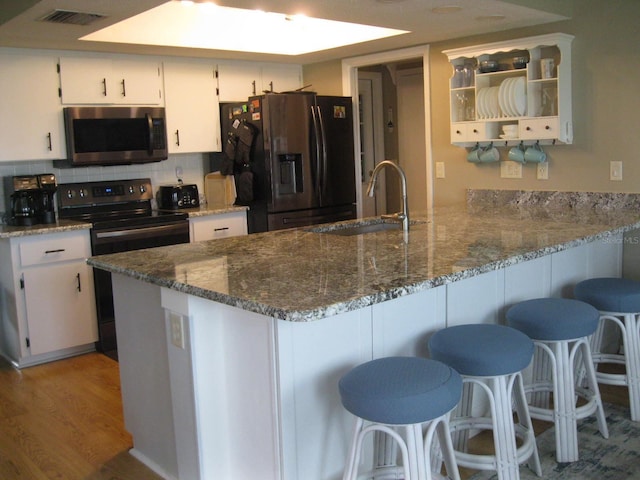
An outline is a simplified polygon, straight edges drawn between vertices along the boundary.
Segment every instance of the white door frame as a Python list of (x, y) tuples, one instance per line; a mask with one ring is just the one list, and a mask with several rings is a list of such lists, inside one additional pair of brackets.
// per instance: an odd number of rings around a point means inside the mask
[[(425, 103), (424, 107), (425, 127), (425, 147), (427, 175), (427, 206), (430, 210), (433, 205), (433, 163), (431, 143), (431, 125), (429, 53), (429, 44), (395, 51), (384, 52), (346, 59), (342, 59), (342, 77), (343, 95), (352, 97), (355, 106), (358, 100), (358, 67), (382, 64), (418, 58), (422, 58), (424, 77), (424, 93)], [(354, 158), (360, 158), (359, 114), (358, 109), (354, 107)], [(361, 181), (356, 181), (356, 196), (358, 200), (357, 211), (358, 216), (362, 217), (362, 206), (360, 201), (362, 193)], [(356, 162), (356, 179), (361, 179), (361, 171), (360, 162)]]
[[(378, 72), (359, 71), (357, 74), (359, 80), (370, 80), (372, 89), (372, 114), (370, 119), (359, 119), (362, 123), (363, 128), (370, 128), (373, 136), (373, 169), (377, 164), (385, 159), (383, 99), (382, 82), (382, 74)], [(378, 214), (386, 212), (386, 184), (384, 181), (384, 171), (381, 171), (376, 189), (375, 208)], [(368, 172), (363, 172), (364, 179), (362, 189), (369, 180)], [(361, 201), (363, 210), (365, 201), (364, 197), (359, 197), (358, 202), (359, 206)], [(361, 109), (357, 109), (359, 114)], [(358, 145), (362, 145), (361, 141)]]

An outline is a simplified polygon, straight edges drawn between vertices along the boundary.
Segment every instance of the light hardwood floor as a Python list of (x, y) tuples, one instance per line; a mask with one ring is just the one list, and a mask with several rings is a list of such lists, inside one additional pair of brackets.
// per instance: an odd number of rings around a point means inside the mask
[(15, 369), (4, 360), (0, 360), (0, 465), (0, 480), (38, 480), (42, 479), (79, 480), (160, 480), (160, 478), (127, 453), (132, 444), (132, 439), (124, 429), (117, 362), (101, 354), (93, 353), (20, 370)]
[[(42, 365), (18, 370), (0, 359), (0, 480), (160, 480), (160, 478), (127, 453), (132, 445), (131, 437), (124, 429), (117, 362), (101, 354), (93, 353)], [(629, 406), (626, 388), (601, 386), (604, 401)], [(492, 450), (491, 437), (481, 435), (475, 438), (474, 449), (488, 452)], [(536, 422), (535, 429), (538, 434), (550, 427), (550, 423)], [(464, 480), (475, 472), (463, 469), (460, 474)]]

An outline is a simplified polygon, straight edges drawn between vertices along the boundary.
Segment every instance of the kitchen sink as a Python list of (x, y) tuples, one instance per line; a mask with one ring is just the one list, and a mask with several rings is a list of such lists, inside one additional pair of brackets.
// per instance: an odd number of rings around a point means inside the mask
[[(374, 220), (373, 221), (369, 220), (369, 221), (319, 226), (308, 229), (308, 231), (315, 233), (321, 233), (344, 236), (351, 236), (378, 232), (392, 230), (402, 231), (402, 224), (397, 222)], [(410, 225), (423, 222), (410, 221)]]

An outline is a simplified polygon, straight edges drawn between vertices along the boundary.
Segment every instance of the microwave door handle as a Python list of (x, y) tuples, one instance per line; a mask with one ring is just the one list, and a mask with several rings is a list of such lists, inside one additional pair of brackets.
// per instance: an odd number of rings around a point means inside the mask
[(146, 114), (148, 133), (149, 146), (148, 147), (148, 154), (151, 155), (153, 154), (154, 136), (153, 122), (153, 118), (148, 114)]

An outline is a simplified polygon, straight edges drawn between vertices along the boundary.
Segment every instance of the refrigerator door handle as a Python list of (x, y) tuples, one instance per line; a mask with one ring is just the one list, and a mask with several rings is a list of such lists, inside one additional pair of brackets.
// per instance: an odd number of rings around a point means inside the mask
[(321, 159), (322, 155), (321, 148), (321, 133), (320, 129), (318, 125), (319, 120), (316, 114), (314, 106), (312, 104), (311, 109), (311, 113), (313, 122), (314, 130), (315, 163), (314, 168), (315, 166), (315, 179), (314, 177), (315, 189), (316, 195), (320, 195), (321, 191), (320, 189), (321, 185)]
[(319, 123), (321, 137), (322, 157), (320, 181), (320, 194), (321, 196), (320, 201), (322, 206), (322, 196), (326, 193), (327, 179), (327, 167), (328, 163), (327, 150), (327, 143), (326, 138), (324, 121), (321, 110), (320, 106), (316, 106)]

